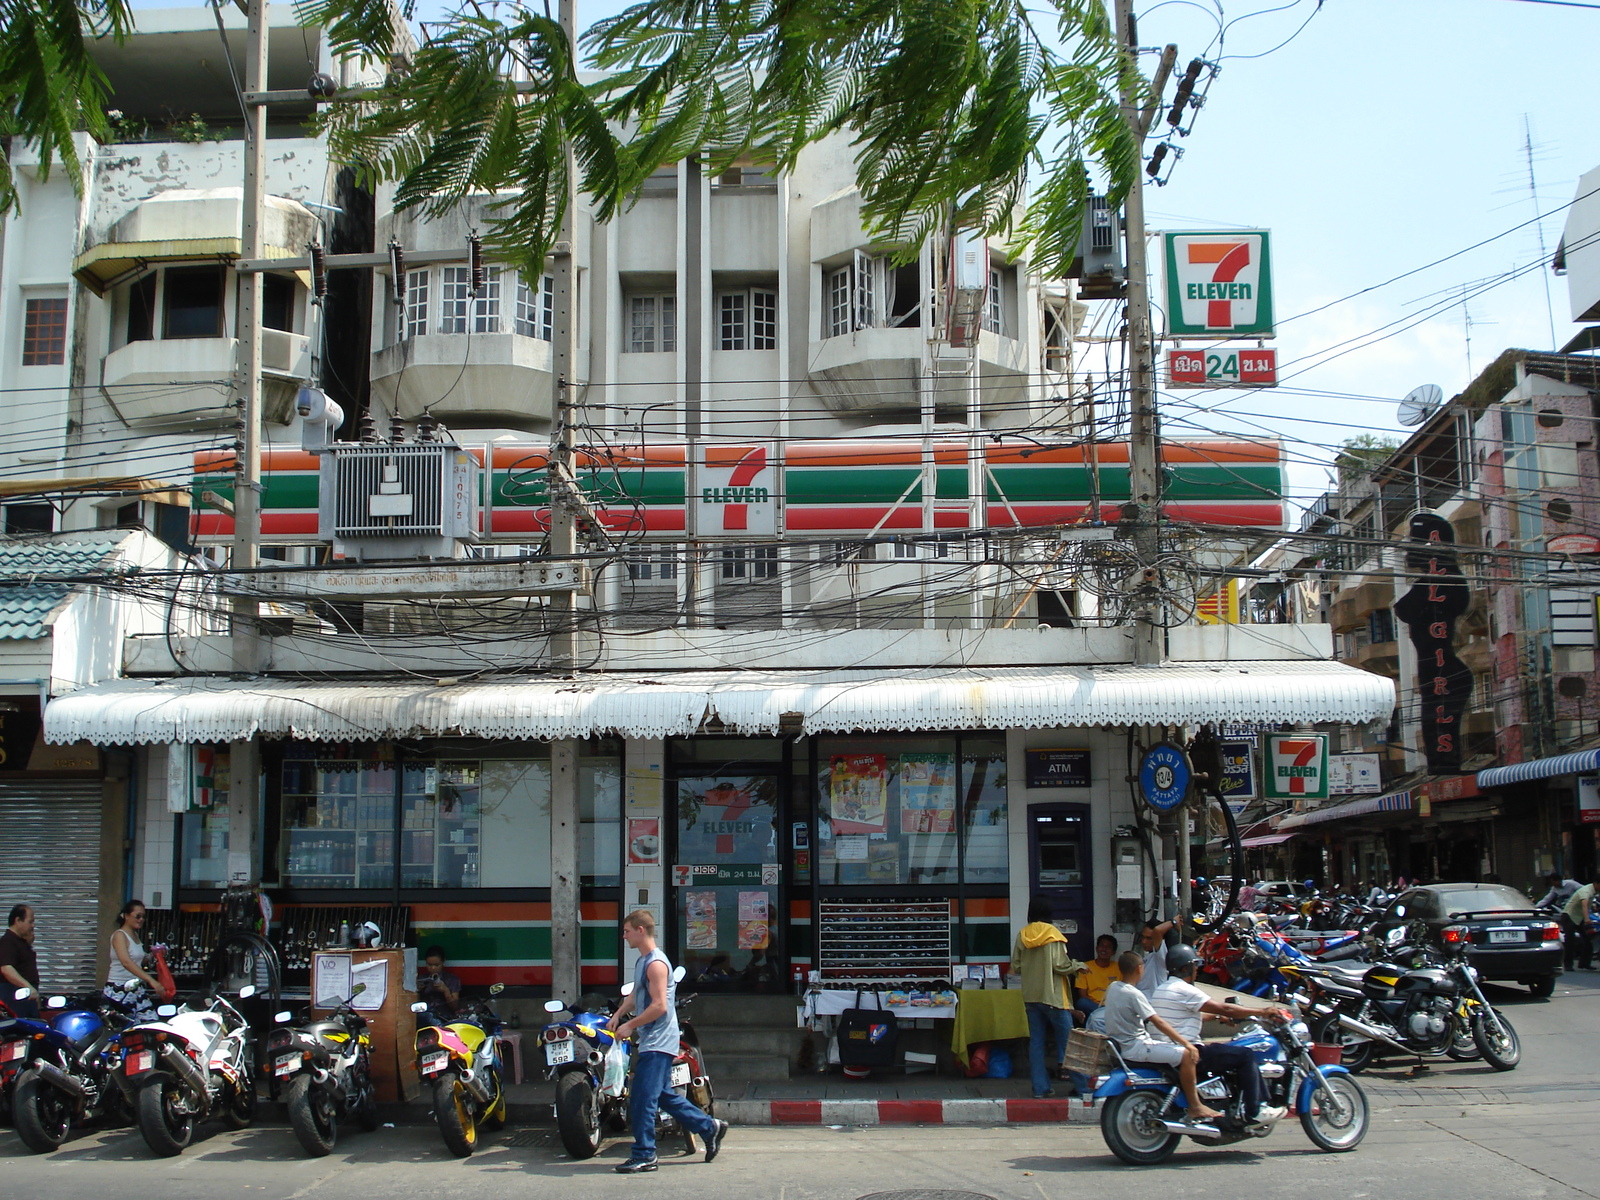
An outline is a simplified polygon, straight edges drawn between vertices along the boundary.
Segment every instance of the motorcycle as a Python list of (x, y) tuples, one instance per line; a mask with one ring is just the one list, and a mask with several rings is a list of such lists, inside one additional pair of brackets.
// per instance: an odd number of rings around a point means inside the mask
[[(582, 1160), (597, 1154), (605, 1132), (620, 1134), (628, 1129), (630, 1043), (617, 1040), (606, 1025), (611, 1012), (599, 1007), (547, 1025), (541, 1035), (547, 1064), (546, 1078), (556, 1079), (555, 1111), (560, 1139), (571, 1158)], [(676, 1003), (681, 1038), (668, 1084), (709, 1115), (714, 1115), (714, 1094), (695, 1029), (686, 1014), (692, 995)], [(670, 1116), (658, 1113), (658, 1133), (670, 1131), (677, 1123)], [(561, 1000), (548, 1001), (544, 1008), (553, 1015), (568, 1010)], [(695, 1152), (693, 1133), (680, 1127), (687, 1153)], [(684, 979), (684, 967), (673, 969), (674, 984)], [(621, 990), (624, 998), (634, 991), (631, 982)]]
[[(156, 1155), (170, 1157), (181, 1153), (192, 1139), (195, 1124), (214, 1116), (234, 1131), (248, 1127), (254, 1118), (257, 1100), (252, 1039), (248, 1023), (221, 994), (214, 994), (198, 1009), (165, 1004), (157, 1008), (158, 1020), (134, 1025), (123, 1032), (120, 1082), (144, 1138)], [(255, 986), (247, 985), (236, 994), (242, 1000), (255, 994)]]
[[(415, 1040), (418, 1070), (424, 1085), (432, 1090), (433, 1112), (447, 1149), (457, 1157), (468, 1157), (477, 1146), (479, 1125), (492, 1130), (502, 1128), (506, 1120), (506, 1104), (503, 1092), (503, 1063), (499, 1038), (500, 1019), (487, 1004), (477, 1003), (451, 1021), (433, 1017), (431, 1023), (419, 1028)], [(413, 1013), (430, 1014), (429, 1004), (420, 1001), (412, 1005)], [(504, 985), (491, 985), (490, 996), (499, 995)]]
[[(267, 1039), (264, 1056), (274, 1097), (282, 1096), (294, 1133), (307, 1154), (318, 1157), (327, 1155), (337, 1143), (340, 1119), (355, 1120), (369, 1133), (380, 1124), (370, 1062), (370, 1039), (367, 1020), (351, 1007), (355, 998), (367, 989), (365, 984), (356, 984), (349, 998), (341, 1002), (327, 1018), (307, 1021), (297, 1027), (276, 1029)], [(285, 1025), (293, 1019), (288, 1011), (275, 1014), (275, 1023)]]
[[(1181, 1118), (1187, 1104), (1175, 1070), (1125, 1062), (1110, 1041), (1106, 1041), (1116, 1066), (1106, 1078), (1093, 1080), (1095, 1101), (1105, 1101), (1100, 1122), (1103, 1139), (1118, 1158), (1132, 1165), (1154, 1165), (1172, 1156), (1183, 1136), (1216, 1147), (1269, 1134), (1277, 1123), (1245, 1125), (1238, 1087), (1223, 1074), (1200, 1079), (1198, 1094), (1225, 1113), (1216, 1123), (1190, 1123)], [(1319, 1065), (1313, 1057), (1309, 1032), (1303, 1021), (1264, 1021), (1249, 1026), (1229, 1044), (1247, 1048), (1256, 1059), (1265, 1084), (1266, 1102), (1298, 1114), (1303, 1131), (1321, 1150), (1338, 1153), (1353, 1150), (1364, 1139), (1370, 1120), (1368, 1100), (1360, 1085), (1343, 1066)]]
[(69, 1007), (67, 997), (55, 996), (46, 1003), (47, 1019), (22, 1023), (34, 1030), (29, 1036), (7, 1039), (0, 1047), (8, 1069), (8, 1083), (13, 1083), (12, 1104), (13, 1123), (18, 1136), (33, 1153), (48, 1153), (60, 1147), (73, 1125), (101, 1118), (116, 1120), (126, 1116), (121, 1093), (112, 1080), (121, 1032), (130, 1022), (103, 996), (93, 1002)]
[(1520, 1040), (1508, 1019), (1489, 1004), (1479, 985), (1478, 973), (1465, 959), (1471, 933), (1464, 926), (1448, 926), (1441, 934), (1446, 953), (1436, 956), (1420, 944), (1419, 930), (1412, 933), (1419, 944), (1391, 946), (1390, 961), (1377, 963), (1358, 974), (1323, 974), (1316, 980), (1319, 991), (1332, 1005), (1312, 1024), (1315, 1040), (1343, 1045), (1345, 1065), (1355, 1072), (1364, 1069), (1379, 1052), (1394, 1052), (1426, 1058), (1448, 1057), (1460, 1061), (1484, 1060), (1496, 1071), (1514, 1070), (1520, 1059)]

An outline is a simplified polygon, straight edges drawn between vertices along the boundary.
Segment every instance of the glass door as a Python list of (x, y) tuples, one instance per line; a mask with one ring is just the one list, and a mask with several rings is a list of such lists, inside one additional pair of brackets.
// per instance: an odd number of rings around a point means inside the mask
[(782, 990), (784, 976), (780, 940), (782, 901), (779, 837), (779, 775), (738, 766), (719, 773), (704, 773), (704, 767), (692, 766), (674, 781), (675, 845), (671, 875), (673, 911), (671, 953), (686, 970), (685, 989), (762, 992)]

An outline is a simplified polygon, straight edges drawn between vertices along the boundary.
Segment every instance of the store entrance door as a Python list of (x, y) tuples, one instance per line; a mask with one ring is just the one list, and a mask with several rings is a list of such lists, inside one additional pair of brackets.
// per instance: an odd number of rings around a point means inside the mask
[(785, 948), (780, 945), (780, 915), (786, 902), (779, 876), (779, 774), (739, 766), (715, 773), (683, 774), (674, 781), (674, 843), (671, 872), (672, 930), (669, 953), (687, 972), (682, 989), (740, 992), (780, 992), (786, 976)]

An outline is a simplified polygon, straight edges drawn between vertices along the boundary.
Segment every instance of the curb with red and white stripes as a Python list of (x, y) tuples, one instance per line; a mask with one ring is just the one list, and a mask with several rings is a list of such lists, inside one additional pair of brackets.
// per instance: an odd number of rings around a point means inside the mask
[(963, 1099), (882, 1100), (717, 1100), (715, 1115), (736, 1125), (865, 1126), (895, 1124), (995, 1125), (1023, 1123), (1082, 1123), (1098, 1121), (1098, 1110), (1080, 1098), (967, 1098)]

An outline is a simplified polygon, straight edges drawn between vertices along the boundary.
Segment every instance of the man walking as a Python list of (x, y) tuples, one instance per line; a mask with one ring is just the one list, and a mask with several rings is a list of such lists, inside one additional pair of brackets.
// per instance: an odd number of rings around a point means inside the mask
[[(607, 1023), (619, 1040), (638, 1034), (632, 1057), (633, 1075), (630, 1087), (630, 1117), (634, 1138), (629, 1159), (615, 1168), (617, 1173), (632, 1174), (657, 1170), (656, 1125), (658, 1110), (664, 1109), (688, 1131), (699, 1135), (704, 1143), (706, 1163), (715, 1160), (729, 1125), (724, 1121), (713, 1119), (670, 1087), (671, 1068), (679, 1047), (680, 1035), (675, 1006), (675, 985), (669, 960), (656, 944), (654, 916), (642, 908), (627, 915), (621, 927), (625, 942), (640, 955), (634, 972), (634, 988)], [(633, 1017), (641, 996), (645, 997), (645, 1007)]]
[(1597, 885), (1600, 885), (1600, 873), (1597, 873), (1594, 881), (1576, 890), (1568, 900), (1563, 910), (1561, 922), (1565, 936), (1566, 969), (1592, 969), (1594, 953), (1591, 919), (1595, 910)]
[[(0, 998), (18, 1017), (37, 1018), (39, 1014), (38, 993), (40, 985), (37, 959), (34, 946), (35, 920), (34, 910), (27, 904), (17, 904), (9, 911), (7, 932), (0, 936)], [(16, 999), (16, 992), (23, 987), (33, 989), (28, 999)]]

